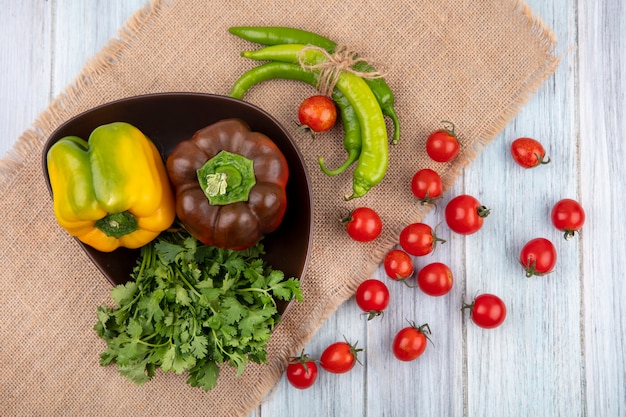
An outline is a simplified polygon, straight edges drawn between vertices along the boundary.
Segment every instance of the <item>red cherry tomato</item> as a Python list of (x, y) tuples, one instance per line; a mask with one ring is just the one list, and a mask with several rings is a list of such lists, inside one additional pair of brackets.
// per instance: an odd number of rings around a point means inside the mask
[(356, 241), (363, 242), (368, 242), (377, 238), (380, 234), (382, 230), (382, 221), (377, 212), (370, 208), (366, 207), (360, 207), (353, 210), (348, 217), (343, 220), (343, 222), (350, 237)]
[(411, 325), (400, 330), (396, 335), (392, 343), (392, 350), (396, 358), (402, 361), (411, 361), (416, 359), (423, 354), (427, 346), (428, 337), (426, 333), (430, 334), (431, 332), (428, 323), (418, 327), (413, 322)]
[(419, 288), (425, 293), (432, 296), (441, 296), (447, 294), (451, 289), (453, 285), (453, 274), (448, 266), (440, 262), (434, 262), (425, 266), (418, 272), (417, 281)]
[(328, 346), (323, 352), (320, 358), (320, 364), (323, 369), (332, 373), (344, 373), (350, 371), (358, 361), (358, 353), (363, 351), (363, 349), (356, 349), (356, 343), (353, 345), (347, 342), (336, 342)]
[(532, 168), (542, 164), (547, 164), (550, 162), (550, 158), (545, 159), (546, 152), (541, 143), (534, 139), (530, 138), (518, 138), (512, 142), (510, 149), (513, 159), (516, 163), (525, 168)]
[(562, 199), (553, 206), (551, 213), (551, 219), (553, 224), (556, 228), (564, 233), (564, 237), (566, 240), (575, 235), (575, 233), (580, 231), (585, 221), (585, 212), (581, 205), (576, 200), (570, 199)]
[(412, 276), (414, 271), (414, 267), (412, 259), (404, 250), (394, 249), (387, 253), (383, 263), (386, 274), (393, 280), (404, 280)]
[(470, 305), (465, 305), (463, 309), (470, 309), (470, 316), (473, 322), (480, 327), (487, 329), (494, 328), (500, 326), (506, 318), (506, 305), (498, 296), (491, 294), (482, 294), (477, 296)]
[(519, 260), (526, 272), (526, 277), (541, 276), (550, 273), (553, 269), (556, 263), (557, 257), (557, 252), (552, 242), (545, 238), (536, 238), (527, 242), (521, 250)]
[(303, 128), (307, 128), (314, 132), (324, 132), (329, 130), (335, 125), (337, 117), (337, 110), (334, 102), (328, 97), (321, 95), (317, 95), (306, 98), (301, 104), (298, 110), (298, 118)]
[(482, 226), (485, 218), (490, 214), (490, 210), (486, 207), (480, 204), (478, 200), (472, 196), (463, 194), (453, 198), (447, 205), (445, 211), (445, 217), (448, 227), (455, 232), (460, 234), (467, 235), (477, 232)]
[(375, 279), (369, 279), (362, 282), (356, 290), (355, 299), (358, 306), (367, 313), (369, 313), (368, 320), (370, 320), (382, 314), (388, 305), (389, 303), (389, 291), (386, 285), (382, 281)]
[(412, 193), (417, 197), (422, 205), (431, 204), (442, 197), (442, 181), (440, 175), (435, 171), (426, 167), (416, 172), (412, 179), (411, 186)]
[(431, 159), (438, 162), (448, 162), (457, 156), (460, 150), (460, 145), (458, 141), (457, 136), (454, 131), (455, 127), (453, 123), (444, 121), (442, 123), (448, 124), (449, 128), (437, 130), (428, 137), (426, 143), (426, 150)]
[(429, 225), (419, 222), (407, 225), (401, 232), (399, 239), (400, 245), (408, 254), (415, 256), (423, 256), (433, 252), (437, 243), (445, 243), (445, 240), (441, 239), (436, 236), (435, 232)]
[(309, 356), (302, 352), (301, 356), (290, 358), (290, 360), (286, 370), (286, 376), (291, 385), (299, 389), (305, 389), (311, 387), (316, 381), (318, 374), (318, 369), (316, 363)]

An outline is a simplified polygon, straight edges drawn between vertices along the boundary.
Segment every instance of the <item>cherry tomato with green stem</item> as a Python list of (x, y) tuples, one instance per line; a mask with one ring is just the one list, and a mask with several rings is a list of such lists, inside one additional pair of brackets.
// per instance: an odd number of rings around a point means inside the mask
[(442, 296), (448, 293), (451, 289), (453, 285), (453, 275), (449, 267), (443, 263), (439, 262), (434, 262), (427, 265), (420, 269), (417, 276), (417, 282), (420, 289), (425, 293), (431, 296)]
[(306, 98), (300, 105), (298, 111), (298, 119), (301, 125), (301, 127), (316, 133), (328, 131), (335, 125), (337, 117), (337, 110), (334, 101), (329, 97), (322, 95), (317, 95)]
[(548, 164), (550, 160), (549, 156), (546, 160), (546, 151), (540, 142), (535, 139), (523, 137), (515, 140), (511, 143), (510, 151), (513, 159), (516, 163), (526, 169), (535, 167), (539, 165)]
[(358, 343), (352, 344), (347, 341), (336, 342), (328, 346), (323, 352), (320, 358), (320, 366), (325, 370), (332, 373), (345, 373), (351, 370), (357, 362), (360, 363), (357, 355), (365, 350), (356, 348)]
[(460, 144), (457, 137), (454, 124), (452, 122), (442, 121), (443, 124), (447, 124), (447, 127), (436, 131), (430, 134), (426, 142), (426, 151), (430, 158), (437, 162), (449, 162), (457, 156), (460, 150)]
[(471, 320), (478, 326), (482, 328), (491, 329), (500, 326), (505, 320), (507, 312), (506, 306), (502, 299), (495, 295), (491, 294), (481, 294), (474, 299), (471, 304), (467, 304), (462, 307), (462, 310), (469, 310)]
[(445, 219), (448, 226), (451, 230), (459, 234), (466, 235), (475, 233), (483, 226), (484, 220), (490, 213), (490, 209), (481, 204), (476, 198), (470, 195), (464, 194), (455, 197), (447, 203), (445, 210)]
[(550, 273), (555, 266), (557, 259), (557, 253), (553, 244), (549, 239), (543, 238), (536, 238), (527, 242), (523, 247), (520, 253), (519, 261), (526, 272), (526, 277), (541, 276)]
[(364, 312), (368, 313), (368, 320), (372, 320), (374, 318), (382, 315), (389, 303), (389, 296), (390, 294), (387, 286), (382, 281), (375, 279), (369, 279), (362, 282), (358, 287), (355, 294), (355, 299), (357, 304)]
[(444, 244), (447, 241), (441, 239), (435, 234), (435, 230), (425, 223), (418, 222), (407, 225), (400, 233), (399, 242), (402, 249), (412, 256), (423, 256), (432, 253), (438, 243)]
[(559, 201), (554, 205), (551, 211), (551, 221), (556, 228), (564, 233), (564, 237), (566, 240), (574, 236), (577, 231), (579, 233), (585, 221), (585, 212), (582, 206), (575, 200), (566, 198)]
[(412, 178), (411, 187), (412, 192), (419, 200), (422, 205), (432, 204), (442, 197), (442, 181), (440, 175), (435, 171), (427, 167), (416, 172)]
[(386, 274), (393, 280), (403, 281), (412, 276), (414, 272), (414, 264), (409, 254), (402, 250), (398, 249), (393, 249), (386, 254), (383, 264)]
[(374, 240), (381, 234), (383, 225), (382, 220), (376, 211), (367, 207), (360, 207), (353, 210), (346, 218), (342, 219), (342, 222), (345, 226), (348, 234), (353, 240), (361, 242), (369, 242)]
[(392, 343), (392, 350), (394, 355), (398, 360), (405, 361), (411, 361), (416, 359), (423, 354), (427, 346), (427, 342), (430, 340), (428, 336), (431, 332), (429, 325), (425, 324), (418, 326), (413, 322), (409, 322), (410, 326), (402, 328), (395, 336)]
[(303, 351), (299, 357), (294, 357), (290, 358), (286, 371), (286, 376), (291, 385), (298, 389), (306, 389), (312, 386), (316, 381), (318, 374), (318, 369), (315, 361), (306, 354)]

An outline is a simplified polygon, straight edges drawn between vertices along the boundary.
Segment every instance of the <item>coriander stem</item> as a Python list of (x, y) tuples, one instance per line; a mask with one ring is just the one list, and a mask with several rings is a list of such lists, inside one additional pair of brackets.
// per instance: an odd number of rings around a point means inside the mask
[[(155, 344), (147, 342), (142, 339), (138, 339), (137, 342), (146, 346), (153, 347), (160, 347), (168, 345), (171, 343), (169, 340), (166, 342), (158, 344)], [(156, 335), (156, 333), (154, 334), (149, 336), (145, 339), (149, 339), (152, 337)]]
[(197, 297), (201, 297), (201, 294), (196, 290), (194, 286), (189, 283), (182, 272), (178, 269), (176, 269), (175, 272), (176, 276), (178, 276), (189, 288)]

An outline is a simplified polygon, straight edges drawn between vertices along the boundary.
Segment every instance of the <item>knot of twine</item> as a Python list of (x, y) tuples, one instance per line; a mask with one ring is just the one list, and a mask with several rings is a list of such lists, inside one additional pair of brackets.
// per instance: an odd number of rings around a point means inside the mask
[[(308, 70), (319, 70), (319, 75), (316, 88), (324, 95), (330, 97), (340, 76), (343, 71), (349, 72), (363, 78), (370, 79), (383, 78), (386, 72), (373, 68), (374, 64), (370, 61), (364, 58), (358, 56), (357, 52), (344, 45), (339, 45), (332, 54), (320, 47), (311, 45), (307, 45), (298, 53), (298, 62), (301, 67)], [(305, 54), (311, 50), (317, 51), (322, 54), (326, 59), (322, 62), (315, 64), (307, 64)], [(375, 63), (377, 68), (384, 67), (382, 63)], [(362, 64), (360, 69), (355, 69), (356, 64)]]

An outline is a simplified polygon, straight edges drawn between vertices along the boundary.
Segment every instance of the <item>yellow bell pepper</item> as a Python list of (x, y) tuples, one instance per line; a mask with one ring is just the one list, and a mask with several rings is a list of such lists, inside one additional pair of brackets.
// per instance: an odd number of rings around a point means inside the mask
[(119, 247), (138, 248), (150, 242), (173, 223), (176, 214), (174, 197), (163, 161), (156, 147), (139, 129), (126, 122), (115, 122), (97, 127), (90, 135), (88, 142), (76, 136), (64, 137), (54, 144), (47, 153), (47, 165), (53, 197), (55, 215), (58, 222), (68, 233), (76, 237), (82, 242), (102, 252), (110, 252)]

